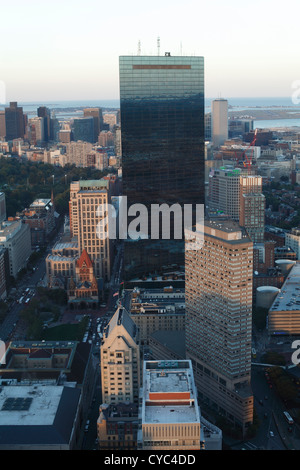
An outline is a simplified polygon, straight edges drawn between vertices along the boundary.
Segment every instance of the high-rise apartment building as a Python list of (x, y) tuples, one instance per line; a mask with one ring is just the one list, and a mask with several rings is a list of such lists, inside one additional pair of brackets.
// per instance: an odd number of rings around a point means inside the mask
[[(120, 56), (120, 111), (122, 131), (122, 155), (123, 193), (127, 198), (129, 208), (136, 203), (142, 204), (149, 209), (152, 204), (178, 204), (182, 207), (186, 204), (204, 204), (204, 57), (172, 57), (169, 52), (163, 56)], [(179, 240), (171, 234), (170, 239), (165, 239), (161, 236), (156, 240), (142, 236), (140, 240), (125, 240), (124, 259), (125, 280), (129, 280), (138, 274), (160, 270), (161, 266), (173, 263), (184, 264), (184, 233)]]
[(243, 228), (228, 218), (218, 217), (214, 219), (206, 220), (202, 226), (197, 226), (196, 232), (187, 232), (187, 236), (191, 236), (186, 251), (186, 357), (192, 361), (196, 384), (201, 399), (235, 423), (245, 432), (253, 419), (253, 398), (250, 386), (251, 368), (252, 301), (253, 261), (253, 243)]
[(214, 147), (218, 147), (224, 144), (225, 141), (228, 137), (228, 101), (224, 99), (217, 99), (212, 101), (212, 141)]
[(106, 404), (129, 403), (134, 403), (138, 405), (140, 384), (140, 357), (139, 334), (137, 326), (127, 313), (126, 308), (119, 307), (104, 330), (102, 343), (100, 348), (101, 360), (102, 402)]
[(6, 136), (6, 140), (12, 140), (16, 138), (23, 138), (25, 133), (24, 122), (23, 108), (17, 106), (17, 102), (10, 102), (10, 106), (7, 108), (5, 108), (5, 120)]
[(110, 199), (109, 180), (101, 179), (99, 180), (81, 180), (76, 182), (72, 182), (70, 186), (70, 203), (69, 207), (70, 215), (70, 224), (72, 237), (77, 237), (79, 250), (80, 255), (85, 248), (94, 265), (94, 272), (97, 279), (103, 278), (107, 282), (110, 278), (111, 243), (108, 223), (106, 226), (106, 213)]

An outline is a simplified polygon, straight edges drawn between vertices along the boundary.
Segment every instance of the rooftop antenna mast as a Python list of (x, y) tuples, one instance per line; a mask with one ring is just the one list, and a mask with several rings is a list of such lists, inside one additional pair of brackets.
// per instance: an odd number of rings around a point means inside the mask
[(141, 53), (141, 42), (139, 39), (138, 46), (138, 54), (140, 57)]
[(158, 57), (160, 54), (160, 37), (158, 37), (157, 39), (157, 43)]

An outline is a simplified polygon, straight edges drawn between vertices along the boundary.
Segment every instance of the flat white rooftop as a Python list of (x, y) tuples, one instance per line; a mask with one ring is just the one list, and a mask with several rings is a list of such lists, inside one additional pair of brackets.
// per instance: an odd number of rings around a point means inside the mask
[(154, 424), (160, 423), (169, 424), (176, 423), (180, 424), (189, 423), (199, 423), (199, 416), (198, 407), (185, 405), (187, 406), (145, 406), (145, 415), (144, 419), (143, 424)]
[(187, 374), (183, 371), (169, 371), (156, 372), (149, 372), (149, 376), (150, 388), (149, 392), (157, 393), (180, 392), (189, 392), (190, 390), (189, 382)]
[(5, 426), (44, 425), (52, 425), (54, 421), (63, 390), (63, 386), (32, 385), (28, 386), (24, 385), (15, 385), (1, 387), (0, 396), (0, 426)]
[(286, 280), (280, 291), (276, 297), (269, 311), (271, 312), (294, 311), (300, 311), (300, 263), (296, 263), (287, 276)]

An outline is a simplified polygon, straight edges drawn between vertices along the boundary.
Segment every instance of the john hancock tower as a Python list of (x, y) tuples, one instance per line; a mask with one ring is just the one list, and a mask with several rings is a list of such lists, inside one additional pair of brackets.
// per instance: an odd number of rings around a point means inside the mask
[[(167, 204), (170, 208), (173, 204), (192, 205), (194, 222), (196, 205), (204, 204), (204, 57), (172, 56), (168, 52), (164, 56), (123, 56), (119, 57), (120, 73), (120, 103), (122, 148), (123, 195), (127, 197), (128, 208), (134, 204), (142, 204), (146, 206), (150, 216), (150, 207), (154, 204)], [(124, 276), (127, 281), (144, 273), (160, 273), (162, 266), (173, 264), (184, 265), (184, 229), (180, 239), (174, 235), (174, 222), (171, 218), (171, 237), (167, 238), (152, 239), (149, 230), (148, 239), (133, 240), (129, 238), (125, 240), (124, 255)]]

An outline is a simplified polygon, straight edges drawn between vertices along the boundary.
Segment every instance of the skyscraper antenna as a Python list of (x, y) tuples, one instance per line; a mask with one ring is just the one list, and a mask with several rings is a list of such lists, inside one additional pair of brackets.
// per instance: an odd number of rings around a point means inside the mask
[(157, 43), (158, 57), (160, 54), (160, 37), (158, 37), (157, 39)]
[(182, 57), (182, 42), (180, 42), (180, 54)]
[(141, 42), (139, 39), (138, 46), (138, 54), (140, 57), (141, 53)]

